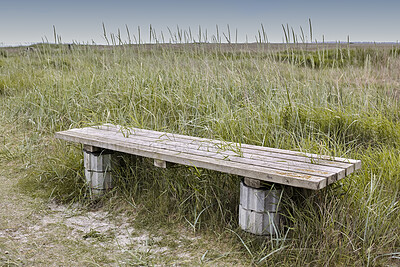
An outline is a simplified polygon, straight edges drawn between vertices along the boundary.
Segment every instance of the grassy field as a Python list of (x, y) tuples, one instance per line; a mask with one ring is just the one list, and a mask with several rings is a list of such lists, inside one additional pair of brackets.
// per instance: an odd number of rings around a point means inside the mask
[[(133, 218), (136, 226), (147, 231), (164, 231), (178, 227), (201, 237), (205, 236), (232, 254), (205, 253), (197, 256), (197, 264), (252, 264), (286, 266), (300, 265), (369, 266), (400, 265), (400, 153), (400, 46), (347, 44), (247, 44), (125, 45), (102, 46), (50, 44), (43, 43), (26, 48), (0, 48), (0, 162), (8, 174), (23, 171), (16, 186), (30, 196), (65, 203), (77, 202), (92, 208), (99, 207), (114, 214), (123, 213)], [(284, 187), (282, 232), (278, 238), (260, 238), (242, 232), (238, 226), (239, 177), (182, 166), (165, 170), (154, 168), (151, 161), (124, 157), (129, 168), (121, 169), (116, 178), (116, 187), (99, 202), (90, 202), (84, 182), (81, 146), (56, 140), (52, 137), (56, 131), (108, 122), (123, 125), (217, 139), (352, 158), (362, 160), (362, 170), (323, 190), (315, 191)], [(140, 264), (161, 264), (150, 259)]]

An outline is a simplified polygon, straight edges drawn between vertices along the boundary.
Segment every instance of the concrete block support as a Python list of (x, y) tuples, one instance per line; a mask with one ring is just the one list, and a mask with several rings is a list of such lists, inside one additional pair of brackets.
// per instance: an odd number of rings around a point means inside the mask
[(240, 186), (239, 222), (240, 227), (245, 231), (258, 235), (272, 235), (277, 236), (279, 233), (279, 227), (280, 217), (279, 213), (280, 209), (280, 199), (282, 190), (278, 189), (254, 188), (245, 184), (245, 183), (241, 181)]
[(112, 189), (112, 151), (102, 150), (94, 152), (90, 152), (84, 149), (84, 159), (85, 175), (87, 184), (89, 185), (92, 197), (97, 197), (102, 195), (107, 190)]

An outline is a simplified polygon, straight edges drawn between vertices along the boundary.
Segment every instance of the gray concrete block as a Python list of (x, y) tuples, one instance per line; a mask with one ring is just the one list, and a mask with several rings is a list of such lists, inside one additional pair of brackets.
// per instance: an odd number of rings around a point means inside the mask
[(279, 236), (279, 224), (280, 214), (273, 212), (257, 212), (250, 210), (245, 209), (239, 204), (239, 224), (241, 228), (245, 231), (258, 235), (270, 235)]
[(282, 190), (278, 190), (274, 189), (273, 190), (263, 189), (258, 189), (248, 186), (247, 187), (242, 181), (240, 184), (240, 204), (243, 208), (248, 210), (252, 210), (256, 212), (278, 212), (280, 209), (280, 202), (281, 194)]
[(92, 171), (102, 172), (106, 171), (110, 171), (112, 168), (112, 154), (106, 153), (94, 153), (88, 152), (84, 150), (84, 164), (85, 170)]
[(107, 190), (112, 188), (112, 176), (111, 172), (97, 172), (85, 170), (85, 174), (86, 180), (91, 189), (96, 190)]

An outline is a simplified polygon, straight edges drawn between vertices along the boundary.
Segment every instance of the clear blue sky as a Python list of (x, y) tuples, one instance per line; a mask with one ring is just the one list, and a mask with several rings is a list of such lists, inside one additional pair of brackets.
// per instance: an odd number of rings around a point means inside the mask
[(281, 24), (289, 24), (299, 35), (301, 26), (309, 38), (308, 19), (311, 18), (313, 27), (313, 38), (322, 41), (323, 34), (326, 41), (345, 41), (349, 35), (351, 41), (397, 42), (400, 38), (400, 0), (382, 0), (378, 1), (364, 0), (338, 0), (332, 1), (318, 0), (264, 0), (230, 1), (204, 0), (200, 1), (180, 0), (153, 0), (141, 1), (115, 0), (111, 1), (97, 0), (0, 0), (0, 44), (22, 44), (38, 42), (47, 37), (49, 41), (53, 41), (53, 24), (64, 42), (68, 43), (74, 41), (104, 43), (102, 24), (104, 22), (108, 32), (116, 33), (120, 28), (123, 39), (127, 41), (125, 25), (127, 25), (132, 35), (137, 33), (137, 26), (141, 27), (143, 37), (148, 40), (148, 30), (150, 23), (158, 33), (162, 31), (168, 40), (168, 27), (175, 31), (177, 25), (183, 29), (191, 28), (192, 32), (197, 35), (199, 24), (203, 30), (208, 29), (208, 35), (215, 34), (216, 23), (222, 31), (227, 32), (226, 24), (230, 25), (232, 37), (236, 29), (238, 30), (238, 41), (244, 42), (247, 34), (249, 42), (254, 42), (256, 34), (263, 23), (270, 42), (282, 42), (283, 32)]

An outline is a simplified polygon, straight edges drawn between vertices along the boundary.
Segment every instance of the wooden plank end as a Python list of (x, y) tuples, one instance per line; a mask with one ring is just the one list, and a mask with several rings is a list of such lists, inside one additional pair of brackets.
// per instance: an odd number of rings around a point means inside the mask
[(154, 166), (161, 168), (165, 168), (163, 169), (167, 168), (167, 162), (163, 160), (154, 159)]

